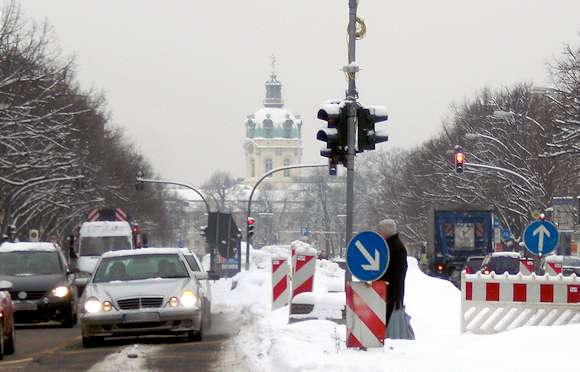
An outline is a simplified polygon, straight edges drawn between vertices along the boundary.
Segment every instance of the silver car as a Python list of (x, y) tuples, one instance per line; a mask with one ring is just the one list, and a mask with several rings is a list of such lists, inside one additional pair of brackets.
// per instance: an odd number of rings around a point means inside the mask
[(125, 250), (108, 252), (103, 255), (89, 281), (81, 299), (81, 322), (83, 347), (97, 346), (105, 337), (159, 334), (186, 334), (191, 341), (201, 340), (204, 328), (208, 325), (210, 304), (204, 287), (199, 282), (208, 279), (208, 272), (194, 271), (186, 258), (187, 251), (179, 248), (145, 248), (137, 250)]

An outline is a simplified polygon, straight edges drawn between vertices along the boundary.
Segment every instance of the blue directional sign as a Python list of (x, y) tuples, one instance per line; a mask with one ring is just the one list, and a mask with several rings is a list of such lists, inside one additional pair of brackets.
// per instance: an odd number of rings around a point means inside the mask
[(511, 238), (511, 234), (509, 229), (506, 227), (504, 227), (501, 231), (501, 238), (505, 241), (510, 239)]
[(541, 220), (533, 222), (527, 226), (524, 232), (524, 242), (528, 250), (532, 253), (536, 255), (540, 254), (544, 255), (553, 251), (556, 247), (558, 243), (558, 231), (555, 225), (549, 221)]
[(389, 262), (389, 251), (388, 246), (384, 239), (375, 232), (369, 231), (365, 231), (358, 234), (352, 238), (347, 248), (347, 265), (351, 273), (356, 277), (362, 281), (374, 281), (383, 276), (387, 269)]

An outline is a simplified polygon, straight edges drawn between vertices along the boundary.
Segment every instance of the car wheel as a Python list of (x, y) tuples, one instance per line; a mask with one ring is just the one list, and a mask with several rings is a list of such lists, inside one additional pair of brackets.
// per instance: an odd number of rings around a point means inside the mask
[(84, 348), (89, 348), (96, 347), (102, 344), (103, 340), (103, 338), (101, 337), (88, 337), (83, 336), (82, 339), (82, 344)]
[(67, 328), (73, 328), (76, 323), (76, 314), (73, 309), (72, 306), (65, 314), (64, 318), (61, 322), (62, 327)]
[(14, 354), (15, 350), (15, 330), (14, 321), (12, 324), (10, 336), (9, 338), (4, 345), (4, 353), (8, 355), (9, 354)]

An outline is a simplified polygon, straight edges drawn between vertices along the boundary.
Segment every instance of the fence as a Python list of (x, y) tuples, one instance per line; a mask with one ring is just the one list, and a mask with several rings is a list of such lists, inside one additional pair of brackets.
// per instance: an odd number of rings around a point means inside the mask
[(460, 331), (487, 334), (500, 332), (524, 326), (533, 326), (540, 325), (544, 326), (561, 325), (580, 322), (580, 279), (574, 275), (566, 277), (561, 275), (551, 276), (522, 275), (521, 273), (516, 275), (498, 275), (492, 272), (489, 276), (480, 273), (472, 274), (462, 273), (461, 288), (461, 320)]

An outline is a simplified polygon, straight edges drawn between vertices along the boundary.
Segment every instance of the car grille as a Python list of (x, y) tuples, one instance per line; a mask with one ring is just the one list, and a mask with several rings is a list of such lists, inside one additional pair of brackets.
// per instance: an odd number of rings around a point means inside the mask
[(162, 306), (163, 301), (163, 297), (143, 297), (139, 298), (132, 298), (120, 300), (116, 301), (118, 305), (121, 310), (132, 310), (144, 308), (158, 308)]
[(11, 298), (14, 300), (20, 300), (19, 296), (18, 296), (20, 292), (25, 292), (27, 297), (23, 300), (38, 300), (45, 296), (46, 295), (46, 291), (10, 291)]

